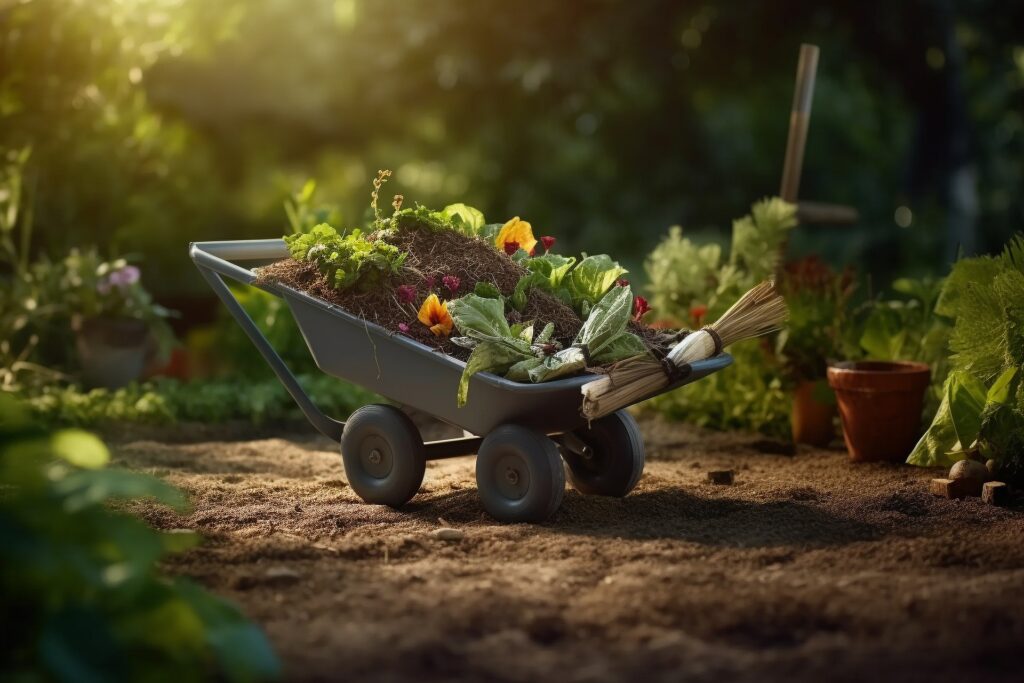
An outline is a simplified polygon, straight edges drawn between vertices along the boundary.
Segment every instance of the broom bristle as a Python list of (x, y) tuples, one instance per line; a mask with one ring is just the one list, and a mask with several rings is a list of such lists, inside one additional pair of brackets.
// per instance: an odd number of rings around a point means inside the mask
[(788, 316), (788, 310), (782, 296), (776, 291), (774, 281), (765, 281), (752, 288), (734, 304), (711, 326), (720, 337), (724, 347), (740, 341), (777, 331)]

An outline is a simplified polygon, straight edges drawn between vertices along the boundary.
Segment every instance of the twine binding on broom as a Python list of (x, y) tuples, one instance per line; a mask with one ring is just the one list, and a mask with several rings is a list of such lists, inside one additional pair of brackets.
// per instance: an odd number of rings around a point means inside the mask
[(606, 374), (580, 387), (583, 395), (581, 414), (589, 420), (596, 419), (657, 393), (675, 382), (688, 376), (691, 371), (690, 363), (719, 355), (724, 348), (736, 342), (760, 336), (778, 330), (788, 314), (784, 300), (777, 292), (773, 282), (767, 281), (759, 284), (746, 293), (715, 322), (697, 332), (678, 336), (682, 339), (666, 352), (657, 353), (653, 352), (619, 362)]

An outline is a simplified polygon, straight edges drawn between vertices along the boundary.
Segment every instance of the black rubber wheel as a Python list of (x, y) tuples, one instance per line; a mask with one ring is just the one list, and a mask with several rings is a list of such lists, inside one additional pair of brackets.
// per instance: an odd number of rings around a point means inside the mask
[(425, 452), (423, 440), (416, 426), (408, 416), (397, 408), (387, 405), (369, 405), (356, 410), (345, 423), (341, 440), (341, 450), (346, 476), (351, 487), (360, 498), (369, 503), (400, 507), (414, 496), (422, 483), (425, 469)]
[(568, 467), (570, 480), (574, 488), (582, 494), (623, 497), (635, 487), (644, 469), (645, 455), (642, 437), (637, 424), (631, 415), (624, 411), (619, 411), (592, 422), (589, 428), (572, 432), (586, 447), (585, 453), (577, 453), (563, 443), (562, 451)]
[(560, 505), (565, 490), (565, 473), (557, 445), (545, 435), (516, 425), (503, 425), (487, 435), (480, 447), (476, 462), (476, 474), (478, 490), (485, 509), (492, 517), (503, 522), (540, 522), (549, 518)]

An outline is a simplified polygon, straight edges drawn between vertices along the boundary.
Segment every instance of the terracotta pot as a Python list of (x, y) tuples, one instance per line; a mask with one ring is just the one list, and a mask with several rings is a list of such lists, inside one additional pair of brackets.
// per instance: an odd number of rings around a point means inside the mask
[(880, 461), (903, 462), (911, 451), (920, 433), (924, 393), (930, 382), (930, 369), (926, 364), (913, 362), (864, 361), (840, 363), (829, 367), (827, 372), (829, 384), (836, 392), (845, 438), (851, 461)]
[(792, 436), (795, 443), (806, 444), (818, 447), (825, 447), (831, 442), (835, 434), (834, 419), (836, 412), (836, 401), (833, 393), (824, 380), (811, 381), (805, 380), (798, 384), (794, 392), (791, 420)]
[(76, 349), (82, 369), (82, 380), (85, 385), (91, 387), (120, 388), (139, 378), (145, 366), (150, 348), (148, 326), (140, 320), (123, 318), (87, 318), (74, 320), (73, 326), (76, 336)]

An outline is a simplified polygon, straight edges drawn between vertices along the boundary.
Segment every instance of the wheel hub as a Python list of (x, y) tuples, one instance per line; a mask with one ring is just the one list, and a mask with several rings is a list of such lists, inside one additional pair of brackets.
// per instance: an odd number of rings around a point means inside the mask
[(393, 460), (389, 446), (381, 437), (375, 435), (366, 437), (360, 445), (360, 461), (362, 469), (369, 475), (377, 479), (384, 479), (390, 474), (393, 466)]
[(512, 500), (521, 499), (528, 492), (530, 485), (530, 478), (528, 466), (518, 455), (507, 454), (500, 458), (496, 464), (497, 487), (503, 497)]

